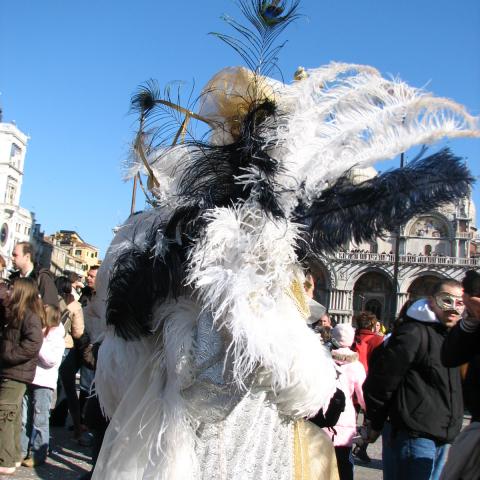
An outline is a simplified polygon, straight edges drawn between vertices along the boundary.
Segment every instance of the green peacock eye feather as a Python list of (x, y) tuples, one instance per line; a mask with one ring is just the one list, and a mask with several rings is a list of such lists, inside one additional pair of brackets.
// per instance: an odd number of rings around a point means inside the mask
[(284, 11), (283, 5), (279, 5), (280, 1), (273, 1), (269, 2), (263, 0), (262, 5), (260, 12), (264, 21), (270, 25), (278, 23), (283, 21), (283, 17), (280, 17)]

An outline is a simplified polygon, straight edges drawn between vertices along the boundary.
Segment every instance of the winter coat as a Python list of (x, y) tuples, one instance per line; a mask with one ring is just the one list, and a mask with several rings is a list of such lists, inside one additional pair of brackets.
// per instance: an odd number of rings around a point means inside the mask
[(58, 373), (59, 367), (61, 363), (64, 350), (64, 328), (61, 322), (59, 326), (50, 328), (47, 334), (43, 339), (42, 345), (39, 353), (38, 362), (36, 369), (35, 376), (32, 382), (33, 385), (55, 389), (57, 385)]
[(16, 322), (10, 320), (7, 324), (3, 326), (2, 338), (0, 340), (0, 377), (14, 380), (26, 383), (31, 383), (34, 378), (39, 353), (43, 339), (41, 319), (33, 313), (28, 311), (23, 320)]
[(357, 352), (359, 356), (359, 360), (364, 367), (366, 372), (368, 372), (368, 367), (371, 355), (374, 349), (378, 346), (383, 343), (383, 337), (370, 330), (366, 329), (358, 329), (355, 335), (355, 339), (352, 348), (353, 351)]
[[(356, 434), (356, 413), (352, 399), (354, 392), (361, 407), (365, 409), (362, 387), (364, 381), (366, 377), (365, 369), (359, 360), (358, 354), (347, 348), (341, 348), (332, 351), (332, 356), (337, 365), (340, 375), (339, 380), (341, 389), (345, 395), (345, 408), (334, 428), (336, 433), (333, 437), (334, 446), (352, 446), (352, 442), (353, 438)], [(331, 437), (331, 430), (325, 429), (325, 430)]]
[(366, 414), (374, 430), (381, 430), (385, 421), (389, 417), (393, 430), (405, 430), (413, 437), (427, 438), (442, 443), (451, 443), (460, 431), (463, 417), (462, 388), (459, 368), (446, 368), (441, 361), (441, 348), (447, 333), (446, 327), (437, 319), (424, 299), (414, 303), (407, 312), (407, 316), (386, 344), (376, 350), (363, 388), (366, 406)]
[(472, 421), (480, 422), (480, 322), (475, 320), (466, 319), (462, 319), (450, 331), (442, 347), (442, 362), (447, 367), (455, 367), (469, 362), (467, 372), (463, 384), (463, 392), (465, 405), (472, 415)]
[(85, 328), (83, 310), (81, 304), (77, 301), (74, 300), (67, 305), (68, 310), (70, 311), (71, 325), (71, 331), (65, 337), (65, 348), (74, 348), (74, 340), (77, 340), (81, 338), (84, 332)]
[[(31, 271), (28, 277), (36, 280), (40, 294), (40, 296), (44, 304), (59, 306), (58, 296), (58, 292), (54, 282), (53, 274), (48, 269), (44, 268), (38, 269), (36, 268)], [(15, 271), (10, 275), (9, 280), (13, 283), (16, 279), (20, 277), (20, 271)]]
[(460, 321), (452, 328), (446, 338), (442, 348), (442, 360), (446, 367), (456, 367), (468, 362), (476, 355), (480, 354), (480, 321), (470, 320), (467, 318)]

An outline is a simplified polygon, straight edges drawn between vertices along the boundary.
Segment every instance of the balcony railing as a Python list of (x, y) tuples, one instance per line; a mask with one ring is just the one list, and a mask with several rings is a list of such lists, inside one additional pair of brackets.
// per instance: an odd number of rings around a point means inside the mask
[[(399, 256), (399, 263), (404, 264), (452, 265), (461, 266), (480, 266), (480, 258), (464, 258), (440, 256), (414, 255), (408, 254)], [(372, 262), (379, 263), (394, 263), (395, 259), (395, 255), (393, 254), (353, 252), (336, 252), (333, 257), (340, 260), (351, 261), (357, 261), (369, 263)]]

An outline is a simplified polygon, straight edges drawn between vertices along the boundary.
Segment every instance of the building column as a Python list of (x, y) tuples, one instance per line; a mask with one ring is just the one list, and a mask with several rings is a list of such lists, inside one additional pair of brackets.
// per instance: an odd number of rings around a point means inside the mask
[(352, 296), (350, 291), (342, 290), (337, 290), (335, 289), (331, 291), (329, 306), (328, 305), (329, 310), (352, 310)]
[(395, 313), (395, 319), (397, 318), (400, 311), (403, 306), (408, 299), (409, 297), (409, 293), (407, 292), (401, 292), (397, 293), (397, 309)]
[(335, 320), (339, 323), (347, 323), (351, 321), (352, 313), (352, 292), (347, 290), (342, 290), (332, 289), (330, 296), (330, 301), (328, 306), (328, 310), (332, 315)]

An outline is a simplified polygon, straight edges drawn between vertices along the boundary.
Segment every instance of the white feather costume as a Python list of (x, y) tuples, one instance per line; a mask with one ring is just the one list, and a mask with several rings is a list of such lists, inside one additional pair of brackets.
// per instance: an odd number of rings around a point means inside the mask
[[(463, 165), (447, 151), (431, 158), (427, 166), (438, 160), (439, 171), (419, 185), (416, 172), (373, 180), (359, 186), (348, 185), (343, 174), (354, 165), (367, 166), (379, 160), (390, 159), (414, 145), (433, 142), (444, 136), (479, 136), (477, 120), (452, 101), (436, 98), (396, 80), (385, 80), (373, 67), (355, 65), (333, 64), (301, 74), (300, 79), (289, 86), (236, 66), (217, 73), (204, 90), (198, 115), (144, 90), (134, 100), (140, 106), (142, 129), (150, 111), (167, 106), (186, 115), (171, 147), (147, 145), (131, 173), (146, 172), (157, 208), (131, 216), (116, 236), (98, 273), (97, 310), (109, 323), (100, 349), (95, 384), (100, 403), (111, 420), (93, 478), (97, 480), (248, 480), (336, 478), (331, 444), (304, 419), (327, 407), (336, 386), (335, 367), (330, 355), (307, 326), (308, 308), (304, 299), (299, 255), (311, 237), (313, 246), (339, 244), (350, 235), (367, 239), (390, 227), (392, 212), (399, 220), (465, 194), (472, 182)], [(212, 128), (211, 143), (176, 144), (191, 116), (207, 122)], [(279, 2), (252, 2), (255, 8), (279, 11)], [(135, 296), (151, 299), (148, 308), (138, 302), (135, 310)], [(143, 140), (147, 132), (141, 130), (137, 139)], [(444, 173), (453, 176), (448, 184)]]
[[(106, 413), (112, 417), (94, 478), (110, 479), (223, 479), (272, 478), (291, 479), (294, 471), (293, 456), (284, 452), (293, 449), (295, 420), (315, 414), (327, 405), (336, 387), (336, 375), (330, 355), (307, 325), (290, 292), (292, 281), (299, 275), (291, 241), (296, 232), (294, 227), (261, 220), (251, 209), (219, 209), (211, 213), (212, 219), (205, 236), (192, 252), (190, 280), (196, 287), (189, 296), (161, 304), (154, 312), (155, 335), (128, 343), (108, 329), (100, 350), (96, 378), (96, 389)], [(107, 270), (124, 245), (121, 240), (114, 242), (99, 273), (99, 281), (108, 277)], [(148, 214), (132, 217), (133, 222), (122, 227), (117, 237), (126, 238), (128, 230), (135, 231)]]

